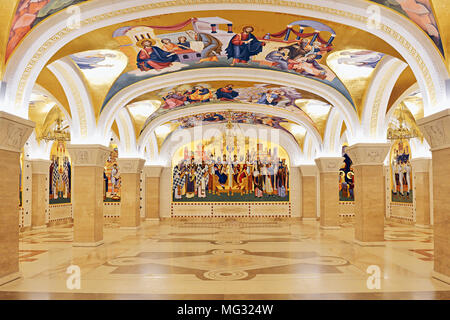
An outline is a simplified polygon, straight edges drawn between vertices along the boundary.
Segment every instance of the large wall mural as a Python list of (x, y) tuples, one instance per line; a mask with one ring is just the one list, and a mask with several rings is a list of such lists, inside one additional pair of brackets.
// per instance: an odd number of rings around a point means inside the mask
[(301, 107), (309, 103), (322, 106), (330, 105), (320, 97), (308, 92), (289, 87), (258, 83), (232, 82), (212, 81), (212, 82), (188, 84), (166, 88), (144, 96), (157, 102), (160, 106), (147, 120), (144, 127), (152, 120), (175, 109), (177, 110), (210, 102), (226, 104), (230, 102), (249, 103), (259, 104), (283, 109), (297, 114), (306, 115)]
[(391, 187), (391, 202), (409, 203), (413, 202), (412, 173), (410, 147), (408, 140), (397, 140), (392, 145), (390, 153), (390, 165)]
[[(89, 0), (21, 0), (18, 4), (17, 8), (11, 27), (6, 53), (6, 62), (18, 44), (37, 24), (51, 15), (68, 7)], [(2, 0), (6, 2), (10, 0)]]
[(50, 155), (51, 162), (49, 170), (49, 204), (56, 204), (71, 203), (71, 162), (70, 157), (66, 148), (66, 143), (62, 141), (55, 141), (53, 144)]
[(402, 14), (410, 19), (414, 22), (431, 38), (443, 55), (444, 55), (444, 51), (442, 45), (442, 41), (440, 33), (435, 18), (430, 0), (370, 0), (372, 1), (381, 4), (390, 8)]
[(353, 168), (352, 165), (353, 163), (346, 151), (348, 146), (344, 145), (342, 148), (342, 155), (344, 159), (343, 163), (339, 171), (339, 201), (354, 201), (354, 191), (355, 185)]
[(172, 187), (172, 202), (289, 202), (289, 159), (284, 149), (278, 146), (246, 137), (244, 145), (237, 144), (237, 136), (235, 141), (227, 144), (224, 139), (222, 144), (218, 138), (218, 144), (211, 141), (194, 142), (179, 149), (174, 156), (172, 163), (173, 168)]
[(352, 98), (343, 84), (325, 64), (321, 63), (333, 48), (333, 41), (336, 35), (333, 29), (323, 23), (309, 20), (293, 21), (283, 30), (272, 30), (268, 27), (247, 25), (234, 32), (233, 27), (234, 22), (220, 17), (205, 17), (201, 18), (191, 18), (174, 25), (145, 26), (121, 27), (114, 32), (113, 37), (117, 42), (121, 51), (129, 57), (129, 66), (132, 70), (121, 75), (115, 83), (106, 97), (104, 105), (120, 90), (136, 82), (158, 75), (174, 71), (212, 67), (231, 67), (260, 68), (283, 71), (300, 75), (328, 84), (340, 92), (353, 104)]
[(110, 153), (104, 167), (104, 175), (103, 173), (104, 181), (104, 202), (120, 202), (121, 196), (121, 181), (119, 167), (117, 162), (118, 154), (118, 147), (114, 144), (110, 144)]

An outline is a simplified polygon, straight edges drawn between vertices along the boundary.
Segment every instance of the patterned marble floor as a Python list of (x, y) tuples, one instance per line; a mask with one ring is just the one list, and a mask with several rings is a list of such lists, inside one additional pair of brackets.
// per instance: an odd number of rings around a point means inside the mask
[[(105, 244), (96, 248), (72, 248), (72, 227), (66, 226), (22, 233), (20, 243), (20, 267), (24, 277), (0, 287), (0, 298), (7, 299), (219, 299), (450, 299), (450, 285), (431, 278), (433, 258), (432, 230), (399, 225), (387, 224), (385, 228), (386, 245), (382, 247), (362, 247), (353, 243), (353, 226), (347, 225), (338, 230), (321, 230), (317, 222), (304, 222), (289, 220), (255, 221), (224, 220), (219, 221), (183, 220), (159, 222), (145, 222), (139, 231), (120, 230), (117, 225), (109, 224), (104, 231)], [(67, 287), (67, 268), (72, 265), (79, 266), (81, 271), (81, 288), (72, 290)], [(370, 289), (367, 285), (367, 267), (375, 265), (381, 269), (380, 289)]]

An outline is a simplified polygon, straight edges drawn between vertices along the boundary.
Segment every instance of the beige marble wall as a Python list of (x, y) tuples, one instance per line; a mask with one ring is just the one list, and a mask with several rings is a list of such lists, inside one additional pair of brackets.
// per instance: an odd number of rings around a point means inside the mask
[(384, 188), (383, 165), (355, 165), (354, 163), (353, 167), (355, 175), (355, 197), (355, 240), (363, 242), (380, 242), (384, 241), (384, 218), (385, 214), (384, 193)]
[(103, 167), (110, 152), (108, 148), (100, 145), (73, 145), (69, 144), (67, 148), (71, 157), (73, 170), (72, 175), (72, 203), (74, 222), (74, 235), (73, 246), (97, 246), (103, 243), (103, 186), (104, 182), (103, 177)]
[(140, 177), (144, 164), (145, 160), (141, 159), (124, 159), (119, 158), (118, 163), (121, 174), (121, 205), (120, 224), (121, 228), (136, 228), (140, 226)]
[(315, 159), (315, 161), (319, 171), (319, 181), (320, 213), (320, 227), (324, 229), (339, 229), (339, 192), (338, 194), (339, 186), (339, 169), (343, 159), (342, 157), (331, 157), (325, 158), (321, 158)]
[(32, 172), (32, 212), (31, 225), (33, 229), (38, 229), (46, 227), (46, 217), (48, 213), (49, 207), (49, 181), (48, 179), (49, 175), (49, 171), (50, 161), (46, 160), (31, 160)]
[(416, 213), (415, 218), (415, 222), (416, 226), (421, 227), (430, 227), (430, 186), (429, 181), (430, 177), (429, 170), (431, 162), (431, 159), (423, 158), (418, 158), (416, 159), (412, 159), (411, 161), (413, 172), (413, 181), (415, 201), (415, 211)]
[(19, 225), (18, 221), (19, 203), (19, 184), (20, 162), (20, 152), (33, 129), (35, 123), (0, 111), (0, 174), (3, 177), (0, 181), (0, 285), (20, 277), (19, 266)]
[(317, 220), (317, 167), (314, 165), (305, 165), (300, 167), (301, 175), (301, 181), (302, 191), (301, 195), (302, 211), (302, 218), (305, 220)]
[(160, 188), (160, 177), (146, 177), (146, 220), (159, 220), (160, 211), (159, 208), (160, 204), (159, 202), (160, 192), (159, 188)]
[(146, 220), (160, 220), (160, 194), (161, 196), (160, 187), (160, 179), (161, 173), (163, 168), (159, 166), (144, 166), (145, 184), (145, 216)]
[(431, 148), (432, 156), (432, 172), (433, 182), (432, 186), (433, 194), (433, 215), (434, 237), (434, 271), (433, 276), (450, 284), (450, 191), (450, 108), (421, 119), (417, 122), (420, 128)]
[(355, 175), (355, 241), (360, 244), (365, 245), (381, 245), (384, 241), (384, 234), (385, 200), (385, 190), (384, 161), (391, 146), (386, 143), (359, 143), (351, 146), (346, 150), (353, 162), (353, 167)]
[(0, 173), (2, 176), (2, 181), (0, 184), (0, 281), (5, 276), (19, 272), (18, 254), (19, 246), (19, 228), (17, 216), (19, 201), (19, 153), (10, 151), (0, 150)]
[(450, 146), (449, 148), (438, 150), (432, 152), (433, 174), (434, 206), (434, 270), (450, 278)]

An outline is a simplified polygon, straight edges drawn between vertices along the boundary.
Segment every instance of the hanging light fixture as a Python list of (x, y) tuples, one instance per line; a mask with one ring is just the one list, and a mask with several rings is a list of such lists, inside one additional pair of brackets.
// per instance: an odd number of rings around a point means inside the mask
[(66, 131), (68, 127), (62, 128), (62, 123), (63, 121), (59, 116), (56, 120), (56, 128), (53, 130), (48, 131), (47, 134), (41, 136), (40, 139), (48, 142), (51, 141), (70, 141), (70, 132)]
[(393, 122), (390, 123), (387, 134), (387, 140), (406, 140), (414, 138), (420, 137), (420, 133), (417, 129), (413, 127), (409, 128), (405, 119), (404, 115), (406, 111), (404, 109), (404, 104), (403, 101), (400, 105), (399, 111), (398, 124), (393, 124)]

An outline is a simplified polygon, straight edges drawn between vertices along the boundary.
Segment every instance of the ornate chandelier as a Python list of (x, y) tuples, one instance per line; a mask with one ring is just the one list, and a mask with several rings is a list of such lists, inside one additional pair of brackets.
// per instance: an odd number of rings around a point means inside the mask
[(414, 138), (420, 137), (420, 134), (417, 129), (413, 127), (409, 128), (406, 121), (404, 117), (405, 112), (403, 103), (401, 103), (399, 110), (398, 125), (391, 123), (388, 129), (387, 136), (387, 140), (406, 140)]
[(62, 128), (62, 124), (63, 120), (62, 119), (58, 117), (56, 120), (56, 128), (53, 130), (48, 131), (47, 134), (41, 136), (40, 139), (47, 141), (47, 142), (52, 141), (70, 141), (70, 132), (69, 132), (65, 130), (69, 127)]

